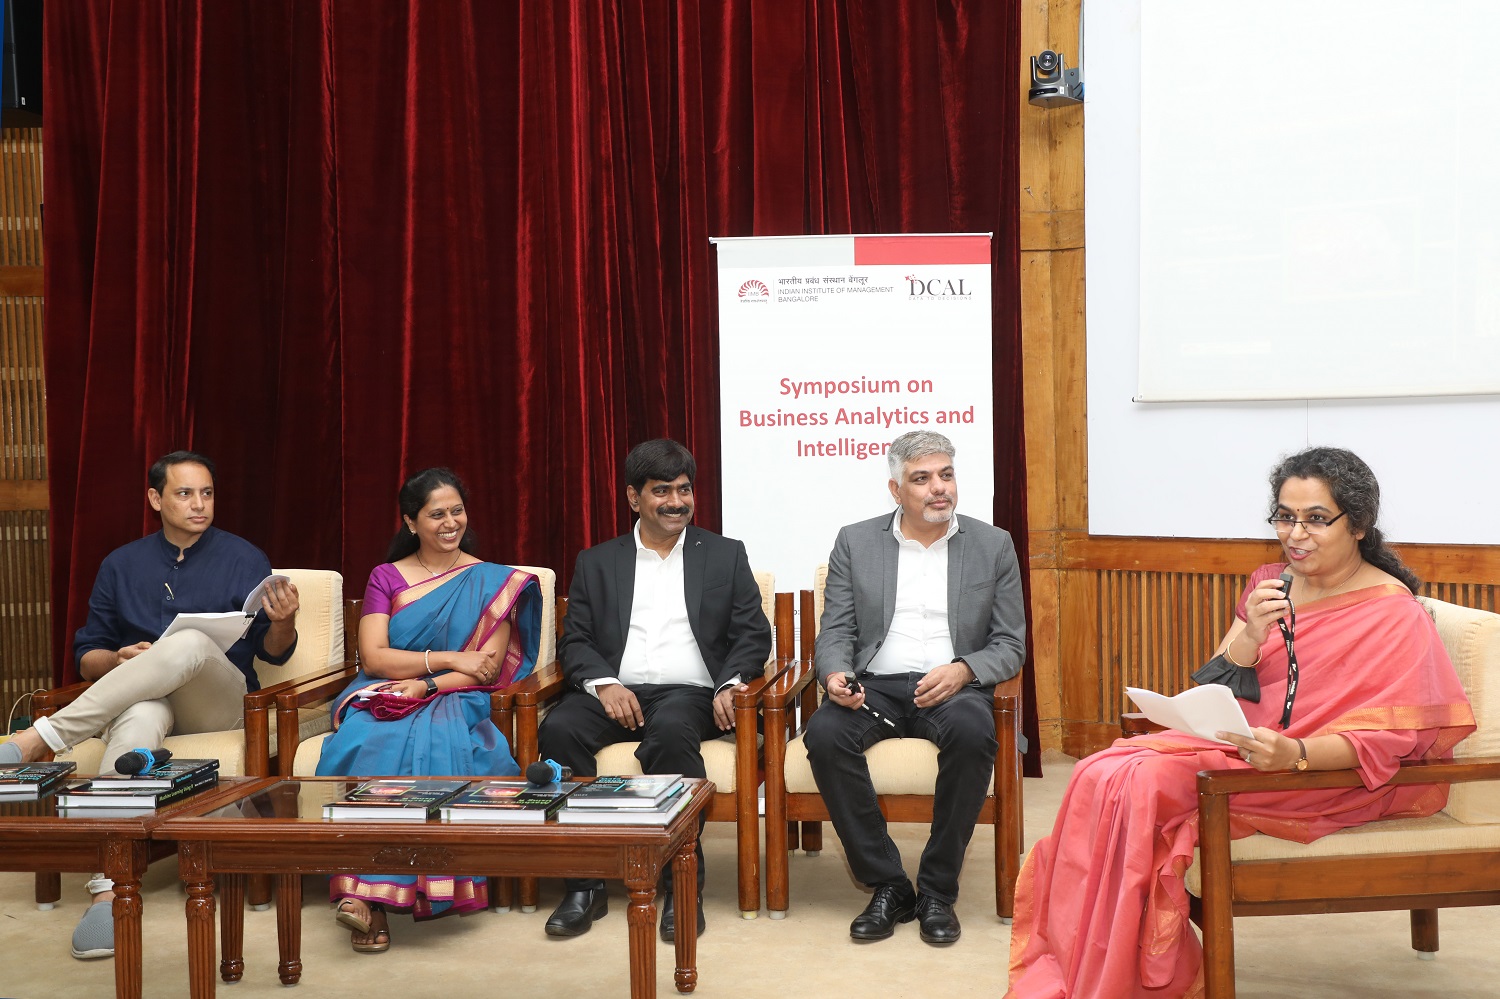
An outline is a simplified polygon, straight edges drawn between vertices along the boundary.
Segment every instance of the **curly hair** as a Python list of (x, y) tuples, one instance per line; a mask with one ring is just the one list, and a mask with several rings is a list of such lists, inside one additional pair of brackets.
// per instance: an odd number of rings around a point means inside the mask
[(1282, 459), (1270, 474), (1271, 512), (1276, 512), (1281, 487), (1290, 478), (1316, 479), (1324, 483), (1347, 518), (1350, 532), (1364, 532), (1358, 543), (1359, 552), (1364, 560), (1398, 579), (1415, 593), (1422, 582), (1390, 547), (1377, 524), (1380, 501), (1379, 485), (1370, 467), (1354, 453), (1345, 449), (1328, 447), (1311, 447)]

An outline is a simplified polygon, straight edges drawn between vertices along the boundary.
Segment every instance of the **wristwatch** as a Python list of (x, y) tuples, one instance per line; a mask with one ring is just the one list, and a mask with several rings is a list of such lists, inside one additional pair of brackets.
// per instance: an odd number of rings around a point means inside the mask
[(1296, 739), (1299, 749), (1299, 758), (1295, 764), (1296, 771), (1307, 771), (1310, 765), (1304, 742), (1300, 739)]
[[(433, 676), (426, 676), (421, 678), (423, 679), (426, 687), (425, 696), (430, 697), (438, 692), (438, 686)], [(1299, 766), (1299, 768), (1305, 768), (1305, 760)]]

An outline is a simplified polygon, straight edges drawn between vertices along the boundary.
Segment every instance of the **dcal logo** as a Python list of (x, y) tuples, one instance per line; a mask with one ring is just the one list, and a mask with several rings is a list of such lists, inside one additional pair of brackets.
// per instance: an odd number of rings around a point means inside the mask
[(972, 298), (972, 292), (967, 289), (963, 278), (955, 280), (939, 277), (925, 279), (908, 273), (904, 278), (909, 284), (909, 300), (946, 301), (968, 300)]
[(769, 290), (763, 282), (753, 278), (743, 283), (738, 290), (738, 297), (743, 302), (768, 302), (770, 298)]

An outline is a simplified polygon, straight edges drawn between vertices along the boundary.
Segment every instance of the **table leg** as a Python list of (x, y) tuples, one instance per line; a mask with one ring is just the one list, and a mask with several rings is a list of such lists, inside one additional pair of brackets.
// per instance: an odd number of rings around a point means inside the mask
[(116, 995), (118, 999), (138, 999), (142, 994), (142, 930), (141, 926), (142, 904), (138, 881), (116, 880), (114, 886), (114, 899), (112, 907), (114, 926)]
[(692, 993), (696, 987), (698, 975), (696, 965), (698, 886), (698, 873), (696, 855), (697, 836), (689, 834), (673, 860), (675, 919), (675, 950), (676, 964), (674, 979), (678, 993)]
[(283, 986), (292, 986), (298, 984), (302, 970), (300, 958), (300, 926), (303, 895), (301, 874), (276, 875), (276, 897), (279, 960), (278, 971)]
[(245, 877), (239, 874), (225, 874), (220, 877), (221, 904), (220, 917), (221, 950), (220, 973), (222, 980), (228, 983), (236, 983), (242, 980), (244, 971), (243, 948)]
[(216, 994), (216, 984), (213, 969), (215, 942), (213, 881), (207, 866), (207, 844), (200, 842), (181, 842), (179, 846), (179, 867), (188, 895), (185, 907), (188, 939), (188, 967), (190, 996), (194, 999), (208, 999)]
[(630, 847), (628, 851), (625, 884), (630, 901), (627, 911), (631, 999), (654, 999), (656, 984), (656, 954), (655, 937), (657, 913), (654, 901), (659, 873), (659, 863), (654, 862), (645, 848)]
[(140, 999), (143, 991), (142, 968), (142, 901), (140, 891), (140, 880), (146, 867), (146, 842), (112, 841), (105, 846), (104, 873), (114, 881), (114, 898), (112, 909), (115, 950), (115, 978), (117, 999)]

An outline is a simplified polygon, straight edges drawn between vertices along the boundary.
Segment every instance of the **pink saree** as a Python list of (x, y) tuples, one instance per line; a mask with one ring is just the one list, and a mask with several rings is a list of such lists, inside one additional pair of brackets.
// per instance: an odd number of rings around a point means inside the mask
[[(1184, 877), (1198, 839), (1195, 775), (1199, 770), (1248, 768), (1233, 747), (1170, 731), (1124, 740), (1078, 763), (1051, 832), (1029, 854), (1018, 879), (1008, 995), (1023, 999), (1058, 999), (1202, 996), (1201, 945), (1191, 925)], [(1333, 733), (1344, 734), (1355, 750), (1363, 788), (1241, 794), (1232, 799), (1231, 828), (1236, 838), (1260, 832), (1301, 843), (1376, 819), (1433, 814), (1446, 803), (1447, 786), (1384, 787), (1401, 760), (1443, 758), (1474, 728), (1473, 714), (1431, 620), (1404, 586), (1384, 584), (1298, 606), (1295, 638), (1301, 676), (1288, 736), (1305, 738)], [(1286, 651), (1275, 630), (1260, 650), (1260, 703), (1240, 702), (1251, 727), (1277, 727), (1286, 691)], [(1255, 571), (1246, 590), (1282, 570), (1274, 564)]]

